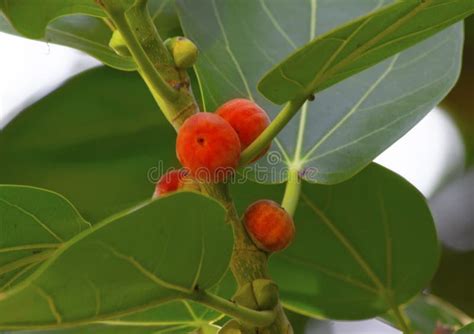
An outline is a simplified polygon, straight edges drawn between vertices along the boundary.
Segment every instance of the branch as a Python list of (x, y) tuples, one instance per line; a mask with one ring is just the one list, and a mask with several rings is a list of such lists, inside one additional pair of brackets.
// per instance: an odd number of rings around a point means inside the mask
[(127, 8), (121, 1), (113, 0), (100, 0), (109, 17), (120, 33), (138, 67), (138, 71), (147, 85), (155, 100), (170, 123), (177, 129), (186, 118), (199, 109), (189, 91), (189, 79), (177, 71), (173, 60), (157, 31), (147, 10), (146, 1), (138, 0), (134, 6)]

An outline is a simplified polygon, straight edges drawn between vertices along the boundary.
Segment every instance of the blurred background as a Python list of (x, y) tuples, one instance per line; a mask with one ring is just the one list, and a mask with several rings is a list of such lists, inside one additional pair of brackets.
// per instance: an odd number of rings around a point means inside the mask
[[(474, 274), (474, 17), (466, 21), (466, 38), (462, 74), (456, 86), (443, 102), (414, 128), (379, 157), (376, 161), (405, 177), (421, 191), (429, 200), (443, 247), (443, 254), (440, 266), (430, 291), (448, 301), (474, 318), (474, 289), (472, 285)], [(6, 34), (0, 32), (0, 129), (4, 127), (15, 115), (29, 105), (48, 94), (72, 76), (90, 68), (101, 66), (99, 62), (84, 53), (64, 47), (26, 39)], [(380, 322), (368, 321), (356, 322), (315, 322), (307, 323), (307, 332), (328, 333), (347, 333), (349, 327), (351, 333), (397, 333), (397, 331)]]

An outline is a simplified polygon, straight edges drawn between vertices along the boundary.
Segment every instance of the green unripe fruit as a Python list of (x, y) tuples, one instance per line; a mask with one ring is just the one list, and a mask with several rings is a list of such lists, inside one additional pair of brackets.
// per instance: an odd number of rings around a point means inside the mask
[(198, 56), (199, 51), (196, 45), (190, 40), (184, 37), (175, 37), (167, 39), (164, 43), (168, 49), (172, 56), (176, 66), (180, 69), (185, 69), (191, 67), (196, 63)]
[(131, 54), (120, 32), (121, 31), (115, 30), (113, 33), (111, 38), (109, 42), (109, 46), (119, 55), (125, 57), (129, 57), (132, 55)]

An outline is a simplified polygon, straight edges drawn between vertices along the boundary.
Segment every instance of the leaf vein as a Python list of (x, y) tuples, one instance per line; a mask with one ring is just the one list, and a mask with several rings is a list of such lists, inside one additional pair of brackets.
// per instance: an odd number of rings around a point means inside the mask
[(277, 30), (283, 37), (294, 50), (298, 47), (296, 45), (286, 32), (281, 26), (272, 13), (265, 2), (265, 0), (260, 0), (260, 3), (262, 8), (274, 26)]
[(62, 243), (63, 242), (64, 242), (58, 235), (45, 224), (36, 216), (32, 213), (25, 209), (21, 208), (21, 207), (10, 202), (0, 197), (0, 201), (13, 208), (30, 217), (46, 231), (57, 240)]
[(349, 254), (366, 274), (370, 278), (381, 294), (385, 295), (386, 290), (381, 281), (370, 266), (351, 243), (349, 240), (336, 226), (310, 199), (303, 191), (301, 194), (302, 198), (313, 212), (319, 217), (324, 224), (334, 235), (337, 239), (343, 246), (347, 250)]
[(399, 56), (400, 55), (396, 55), (382, 75), (376, 80), (366, 92), (346, 115), (333, 126), (313, 147), (304, 157), (302, 161), (306, 161), (311, 154), (315, 152), (323, 143), (335, 133), (337, 129), (341, 127), (359, 108), (370, 96), (373, 92), (388, 75), (392, 69)]
[(378, 294), (378, 292), (375, 288), (364, 283), (358, 280), (352, 278), (347, 275), (332, 270), (320, 265), (313, 262), (309, 262), (308, 260), (302, 259), (292, 256), (282, 254), (281, 257), (287, 259), (288, 261), (306, 266), (321, 272), (326, 275), (330, 276), (338, 280), (361, 289), (368, 291), (375, 294)]
[(167, 4), (168, 4), (170, 0), (162, 0), (161, 4), (160, 4), (155, 13), (153, 13), (152, 18), (153, 23), (159, 15), (163, 12), (163, 10)]
[(189, 293), (193, 291), (175, 284), (167, 282), (156, 275), (149, 271), (143, 266), (134, 258), (132, 256), (128, 256), (121, 253), (112, 247), (104, 243), (100, 243), (102, 247), (106, 249), (117, 258), (129, 263), (131, 265), (147, 278), (156, 284), (165, 288), (182, 292)]
[[(305, 159), (304, 162), (307, 163), (313, 162), (321, 158), (357, 143), (377, 133), (385, 130), (394, 124), (405, 118), (410, 116), (416, 112), (424, 105), (414, 109), (408, 113), (401, 116), (388, 123), (382, 127), (376, 129), (347, 143), (325, 152), (314, 157), (310, 159)], [(418, 91), (426, 88), (436, 83), (443, 81), (445, 77), (450, 74), (448, 69), (448, 72), (437, 80), (428, 84), (423, 86), (416, 90), (411, 92), (408, 96), (414, 94)], [(367, 109), (360, 109), (365, 111), (369, 109), (373, 109), (372, 107)], [(400, 98), (392, 101), (395, 102), (402, 98)], [(454, 62), (451, 66), (454, 66)]]
[(197, 287), (199, 279), (200, 278), (204, 260), (205, 256), (205, 248), (204, 231), (201, 231), (201, 248), (199, 261), (196, 272), (195, 277), (192, 283), (190, 290), (194, 290)]
[(60, 244), (56, 243), (48, 244), (50, 243), (47, 243), (43, 244), (36, 244), (22, 245), (10, 247), (8, 247), (0, 249), (0, 253), (5, 253), (19, 251), (30, 250), (43, 249), (58, 248), (62, 245)]
[(62, 318), (59, 312), (55, 303), (54, 299), (41, 288), (37, 286), (31, 285), (37, 292), (47, 303), (49, 307), (51, 312), (55, 319), (58, 325), (62, 323)]
[(7, 290), (7, 288), (12, 286), (14, 282), (18, 280), (22, 275), (32, 268), (39, 264), (41, 262), (36, 262), (28, 265), (19, 271), (9, 280), (2, 286), (0, 288), (0, 292)]
[(231, 48), (230, 49), (230, 44), (219, 12), (216, 4), (216, 0), (212, 0), (212, 3), (215, 15), (224, 40), (225, 46), (226, 51), (228, 52), (244, 85), (247, 92), (249, 98), (253, 101), (254, 101), (254, 99), (250, 88), (246, 78), (241, 67), (234, 54)]

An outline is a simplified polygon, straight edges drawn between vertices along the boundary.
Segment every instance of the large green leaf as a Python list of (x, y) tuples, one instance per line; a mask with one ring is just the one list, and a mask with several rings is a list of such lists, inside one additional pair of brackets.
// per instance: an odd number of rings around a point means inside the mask
[(174, 146), (175, 131), (167, 123), (138, 75), (131, 73), (120, 72), (105, 68), (98, 68), (79, 75), (51, 94), (26, 109), (5, 127), (0, 133), (0, 183), (32, 185), (53, 190), (62, 194), (71, 200), (88, 221), (95, 222), (133, 205), (151, 196), (155, 182), (167, 168), (179, 166), (175, 157)]
[(15, 285), (25, 277), (42, 262), (49, 258), (63, 243), (90, 226), (78, 213), (74, 207), (63, 197), (55, 193), (36, 188), (21, 186), (0, 185), (0, 293)]
[(194, 330), (198, 330), (202, 328), (213, 328), (210, 323), (220, 318), (217, 313), (192, 302), (191, 301), (178, 301), (170, 302), (149, 310), (128, 316), (102, 321), (87, 325), (63, 329), (38, 330), (28, 331), (0, 332), (4, 334), (14, 333), (19, 334), (97, 334), (151, 334), (164, 332), (176, 334), (180, 333), (187, 334)]
[[(133, 60), (129, 57), (118, 56), (108, 45), (112, 35), (112, 31), (102, 18), (92, 16), (78, 15), (83, 7), (68, 7), (68, 1), (49, 1), (49, 7), (45, 2), (29, 1), (6, 1), (8, 10), (4, 10), (11, 23), (18, 30), (17, 34), (12, 25), (0, 14), (0, 31), (16, 34), (53, 43), (71, 47), (85, 52), (112, 67), (123, 70), (135, 70), (136, 66)], [(180, 34), (180, 25), (171, 0), (152, 0), (149, 4), (150, 14), (157, 25), (160, 34), (164, 38)], [(89, 0), (85, 9), (93, 9), (81, 11), (90, 14), (96, 14), (101, 9), (95, 5), (89, 6), (95, 1)], [(60, 16), (56, 14), (65, 12), (76, 15)], [(61, 7), (60, 11), (54, 11), (55, 7)], [(30, 20), (30, 16), (34, 16), (34, 20)], [(44, 12), (43, 16), (37, 15)]]
[[(63, 17), (59, 18), (47, 26), (44, 36), (40, 39), (46, 42), (67, 46), (83, 51), (112, 67), (124, 70), (133, 70), (137, 67), (130, 57), (122, 57), (115, 53), (108, 45), (112, 32), (106, 25), (103, 20), (95, 17), (80, 15)], [(9, 23), (0, 12), (0, 31), (20, 36)]]
[[(427, 285), (437, 267), (439, 250), (432, 218), (424, 198), (414, 187), (397, 175), (377, 165), (371, 165), (357, 176), (348, 181), (334, 186), (324, 186), (305, 183), (302, 189), (302, 199), (295, 214), (296, 238), (293, 244), (285, 251), (272, 257), (270, 263), (271, 274), (279, 285), (284, 305), (291, 310), (312, 317), (323, 317), (335, 319), (355, 319), (368, 318), (384, 313), (393, 306), (405, 303)], [(234, 196), (237, 200), (239, 211), (243, 209), (253, 201), (260, 198), (281, 199), (282, 186), (247, 185), (234, 187)]]
[[(207, 334), (215, 333), (219, 327), (212, 325), (224, 318), (221, 313), (214, 311), (199, 304), (189, 301), (182, 300), (180, 301), (173, 301), (142, 312), (138, 312), (128, 316), (120, 317), (82, 326), (66, 329), (38, 331), (21, 331), (20, 334), (77, 334), (87, 333), (114, 334), (154, 334), (163, 332), (176, 334), (180, 333), (185, 334), (189, 334), (192, 330), (198, 333)], [(222, 280), (211, 289), (212, 292), (229, 300), (235, 291), (235, 281), (229, 270)]]
[(44, 0), (40, 1), (22, 0), (3, 0), (0, 6), (0, 8), (6, 15), (16, 30), (21, 34), (29, 38), (38, 39), (44, 35), (45, 29), (49, 22), (59, 17), (74, 14), (85, 14), (98, 17), (105, 17), (103, 10), (97, 5), (96, 1), (86, 0)]
[[(419, 121), (438, 103), (454, 84), (459, 72), (463, 37), (461, 23), (450, 28), (364, 71), (321, 92), (314, 102), (306, 103), (299, 115), (280, 134), (273, 146), (280, 151), (281, 162), (275, 165), (263, 159), (258, 163), (276, 172), (264, 182), (281, 182), (285, 180), (288, 166), (304, 169), (310, 168), (317, 172), (304, 174), (308, 180), (324, 184), (340, 182), (354, 175)], [(213, 0), (178, 0), (179, 12), (185, 33), (200, 46), (201, 54), (196, 70), (202, 86), (205, 109), (211, 111), (224, 102), (234, 97), (250, 97), (266, 109), (272, 118), (279, 112), (279, 108), (257, 93), (257, 83), (264, 73), (297, 48), (348, 21), (374, 10), (392, 1), (362, 0), (355, 1), (263, 0), (255, 1), (235, 0), (231, 1)], [(301, 71), (306, 71), (306, 66), (301, 66)]]
[(51, 328), (82, 324), (130, 314), (153, 307), (190, 294), (197, 288), (208, 289), (218, 283), (227, 270), (233, 246), (231, 227), (225, 223), (225, 209), (216, 202), (199, 194), (183, 192), (140, 205), (123, 213), (114, 216), (77, 235), (63, 245), (37, 270), (27, 279), (0, 295), (0, 329), (32, 329)]
[[(215, 333), (219, 327), (213, 325), (223, 319), (222, 314), (218, 312), (191, 301), (180, 300), (178, 301), (173, 301), (142, 311), (125, 316), (117, 317), (80, 326), (56, 329), (16, 331), (0, 331), (0, 333), (5, 334), (15, 333), (22, 334), (80, 334), (84, 333), (117, 334), (150, 334), (163, 332), (176, 334), (180, 333), (184, 334), (188, 334), (192, 331), (208, 334)], [(229, 300), (235, 291), (235, 281), (229, 270), (222, 280), (209, 291)]]
[(262, 80), (259, 85), (259, 90), (268, 98), (277, 104), (281, 104), (300, 96), (306, 96), (312, 93), (321, 91), (393, 55), (444, 29), (450, 25), (468, 16), (474, 12), (474, 0), (456, 0), (452, 1), (438, 0), (406, 0), (397, 2), (379, 11), (367, 15), (338, 29), (332, 31), (320, 36), (296, 52), (269, 72)]

